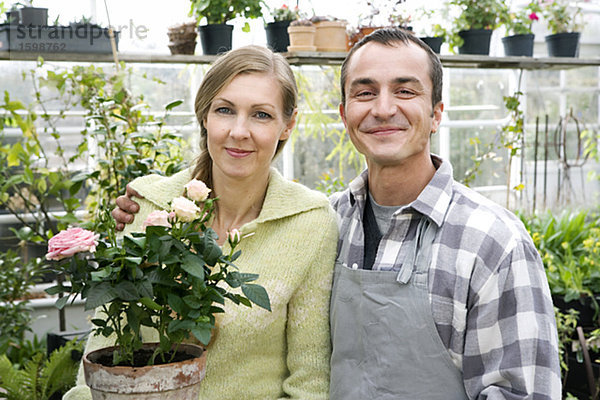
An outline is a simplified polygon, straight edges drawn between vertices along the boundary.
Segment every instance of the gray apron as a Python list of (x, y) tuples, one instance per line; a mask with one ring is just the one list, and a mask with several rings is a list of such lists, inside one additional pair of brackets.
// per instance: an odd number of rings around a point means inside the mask
[(333, 349), (331, 360), (331, 379), (330, 400), (402, 399), (419, 400), (463, 400), (468, 398), (465, 392), (461, 372), (453, 362), (437, 331), (432, 315), (428, 292), (428, 271), (431, 260), (432, 243), (436, 232), (436, 226), (429, 223), (427, 218), (422, 218), (417, 229), (414, 245), (400, 271), (387, 271), (351, 269), (336, 261), (330, 314)]

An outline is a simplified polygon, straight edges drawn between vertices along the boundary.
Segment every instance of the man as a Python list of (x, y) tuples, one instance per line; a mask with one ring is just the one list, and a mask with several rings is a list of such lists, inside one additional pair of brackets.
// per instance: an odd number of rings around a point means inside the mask
[[(454, 181), (450, 163), (430, 153), (430, 135), (437, 131), (442, 117), (442, 68), (438, 57), (420, 40), (401, 30), (383, 29), (370, 35), (353, 47), (343, 64), (341, 77), (342, 99), (340, 113), (353, 144), (366, 158), (368, 168), (350, 184), (346, 191), (333, 195), (331, 201), (339, 216), (340, 236), (331, 303), (331, 329), (333, 348), (331, 363), (331, 399), (560, 399), (561, 393), (558, 342), (552, 303), (542, 263), (530, 238), (520, 222), (513, 214)], [(123, 196), (118, 203), (123, 209), (130, 205)], [(125, 219), (118, 210), (115, 217), (123, 223)]]

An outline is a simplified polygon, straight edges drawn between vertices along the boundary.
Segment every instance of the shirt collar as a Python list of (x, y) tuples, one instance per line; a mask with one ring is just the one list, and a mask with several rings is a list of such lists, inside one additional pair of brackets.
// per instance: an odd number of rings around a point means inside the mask
[[(431, 154), (431, 158), (436, 168), (436, 171), (432, 179), (415, 200), (410, 204), (402, 208), (411, 208), (423, 215), (429, 217), (438, 227), (442, 225), (445, 216), (451, 201), (453, 180), (453, 172), (451, 164), (437, 155)], [(350, 198), (351, 202), (358, 201), (359, 207), (363, 208), (367, 197), (368, 179), (368, 170), (365, 169), (362, 173), (349, 183)]]

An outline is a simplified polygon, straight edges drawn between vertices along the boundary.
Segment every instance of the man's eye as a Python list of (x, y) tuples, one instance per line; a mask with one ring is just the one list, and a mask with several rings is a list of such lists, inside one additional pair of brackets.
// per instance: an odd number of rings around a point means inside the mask
[(373, 96), (374, 94), (373, 92), (369, 91), (361, 91), (356, 94), (356, 97), (366, 97)]
[(415, 96), (415, 93), (413, 91), (405, 89), (401, 89), (397, 91), (397, 94), (401, 97), (405, 98), (407, 97), (411, 97)]

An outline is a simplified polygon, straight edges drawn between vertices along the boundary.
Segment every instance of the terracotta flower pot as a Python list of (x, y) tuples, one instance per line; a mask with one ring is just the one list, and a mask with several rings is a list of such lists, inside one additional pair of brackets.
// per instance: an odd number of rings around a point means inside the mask
[(315, 40), (316, 28), (313, 26), (298, 25), (296, 26), (289, 26), (287, 30), (289, 35), (290, 44), (288, 47), (288, 51), (292, 52), (295, 51), (316, 51)]
[[(114, 346), (90, 352), (84, 356), (83, 361), (85, 380), (91, 391), (93, 400), (123, 400), (127, 399), (144, 400), (164, 399), (175, 400), (197, 400), (199, 396), (200, 384), (205, 375), (206, 367), (206, 352), (202, 347), (191, 344), (183, 344), (179, 346), (178, 352), (185, 352), (193, 357), (184, 361), (159, 365), (139, 367), (129, 367), (121, 366), (111, 367), (105, 366), (96, 362), (106, 355), (111, 359)], [(145, 344), (143, 348), (152, 350), (158, 345), (155, 343)]]
[(347, 48), (348, 37), (346, 31), (347, 21), (338, 20), (336, 21), (321, 21), (316, 23), (315, 45), (318, 51), (327, 52), (345, 52)]

